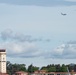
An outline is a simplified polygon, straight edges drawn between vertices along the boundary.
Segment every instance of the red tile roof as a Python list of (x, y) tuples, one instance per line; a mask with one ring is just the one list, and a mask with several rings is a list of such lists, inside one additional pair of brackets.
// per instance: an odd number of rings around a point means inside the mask
[(20, 71), (16, 72), (16, 74), (28, 74), (28, 73), (23, 71)]
[(4, 73), (0, 73), (0, 75), (9, 75), (5, 73)]

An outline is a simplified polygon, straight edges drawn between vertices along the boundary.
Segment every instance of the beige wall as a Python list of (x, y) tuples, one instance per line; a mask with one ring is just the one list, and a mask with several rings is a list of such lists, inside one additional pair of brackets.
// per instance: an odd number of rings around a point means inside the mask
[(0, 52), (0, 72), (2, 73), (6, 73), (6, 52)]

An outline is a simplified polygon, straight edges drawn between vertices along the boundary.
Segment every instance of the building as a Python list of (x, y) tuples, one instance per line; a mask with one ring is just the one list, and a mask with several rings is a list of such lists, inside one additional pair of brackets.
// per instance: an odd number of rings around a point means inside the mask
[(66, 72), (48, 72), (44, 70), (37, 70), (39, 71), (34, 71), (36, 72), (29, 74), (32, 75), (76, 75), (76, 72), (68, 72), (70, 73)]
[(14, 74), (15, 75), (76, 75), (76, 72), (71, 71), (73, 72), (48, 72), (45, 70), (38, 70), (32, 73), (25, 72), (23, 71), (19, 71)]
[(16, 75), (28, 75), (28, 73), (23, 71), (19, 71), (14, 74)]
[(7, 74), (6, 73), (6, 50), (4, 49), (0, 49), (0, 75), (9, 75)]

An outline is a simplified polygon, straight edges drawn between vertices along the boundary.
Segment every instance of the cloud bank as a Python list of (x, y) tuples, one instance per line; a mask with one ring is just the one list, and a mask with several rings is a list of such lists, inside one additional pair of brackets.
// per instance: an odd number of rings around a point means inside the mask
[(29, 5), (42, 6), (61, 6), (66, 5), (64, 6), (76, 5), (76, 1), (75, 0), (71, 1), (73, 0), (10, 0), (12, 1), (8, 0), (0, 0), (0, 3), (12, 4), (17, 5)]
[(37, 47), (36, 41), (37, 42), (43, 42), (44, 41), (49, 42), (50, 40), (51, 39), (47, 39), (43, 40), (43, 38), (32, 38), (32, 36), (30, 35), (26, 35), (18, 33), (15, 33), (11, 30), (6, 30), (2, 32), (1, 31), (0, 38), (1, 42), (0, 43), (0, 48), (3, 48), (7, 50), (7, 56), (13, 57), (17, 56), (15, 57), (22, 57), (26, 58), (37, 57), (43, 56), (43, 51)]
[(43, 41), (50, 42), (52, 40), (48, 38), (47, 39), (41, 38), (34, 38), (30, 35), (26, 35), (19, 33), (15, 33), (11, 30), (6, 30), (2, 32), (1, 33), (1, 39), (6, 41), (9, 40), (15, 41), (14, 40), (18, 42), (39, 42)]
[[(43, 40), (43, 37), (42, 40), (37, 39), (35, 40), (33, 39), (31, 35), (25, 35), (18, 33), (14, 33), (14, 32), (10, 30), (6, 30), (2, 32), (1, 31), (0, 38), (0, 42), (1, 40), (0, 44), (0, 48), (5, 48), (7, 51), (7, 56), (11, 57), (15, 57), (28, 58), (40, 57), (49, 58), (65, 59), (75, 59), (76, 57), (76, 41), (70, 41), (65, 44), (63, 44), (59, 46), (54, 49), (50, 50), (46, 50), (40, 49), (37, 45), (37, 41), (39, 41), (39, 42)], [(49, 41), (48, 39), (47, 41)]]
[(76, 41), (71, 41), (66, 44), (63, 44), (54, 49), (52, 53), (52, 56), (49, 56), (53, 58), (66, 59), (75, 59), (76, 57)]

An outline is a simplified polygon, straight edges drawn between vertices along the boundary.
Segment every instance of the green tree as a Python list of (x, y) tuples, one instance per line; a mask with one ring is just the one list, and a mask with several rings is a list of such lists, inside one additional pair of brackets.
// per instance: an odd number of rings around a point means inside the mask
[(50, 67), (49, 69), (48, 67), (48, 72), (56, 72), (56, 67)]
[(41, 69), (42, 70), (46, 70), (47, 72), (48, 68), (48, 67), (43, 66)]
[(33, 66), (32, 64), (28, 66), (28, 71), (29, 73), (33, 73), (34, 71), (39, 70), (39, 67)]
[(13, 64), (8, 61), (7, 61), (6, 65), (7, 69), (7, 73), (10, 75), (11, 75), (18, 71), (26, 71), (26, 69), (25, 64), (16, 64), (18, 63)]
[(67, 72), (67, 68), (63, 63), (60, 69), (62, 69), (59, 71), (63, 72)]
[(56, 64), (58, 65), (55, 65), (56, 69), (56, 72), (60, 72), (60, 68), (61, 68), (60, 64)]

